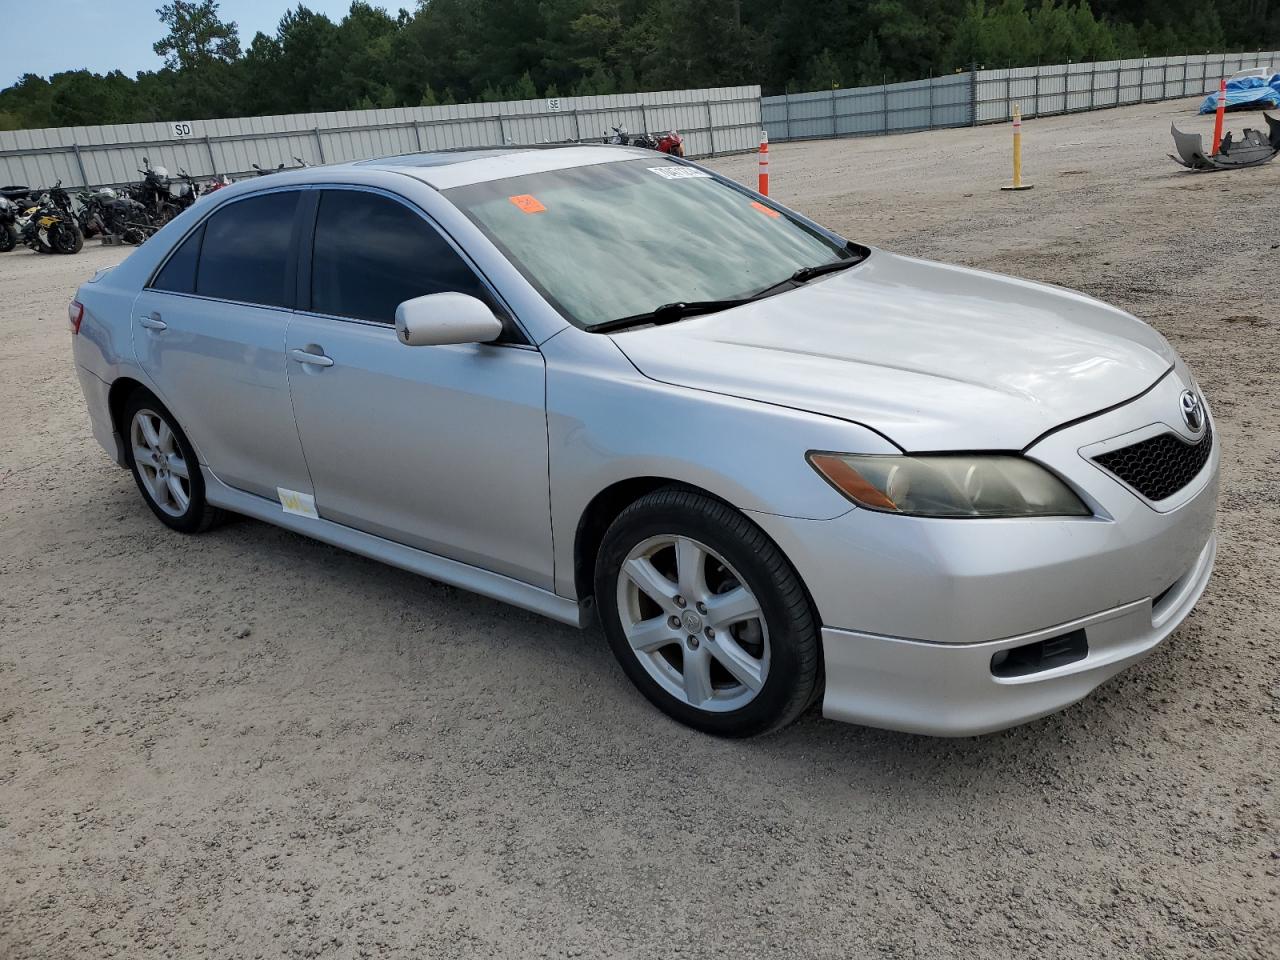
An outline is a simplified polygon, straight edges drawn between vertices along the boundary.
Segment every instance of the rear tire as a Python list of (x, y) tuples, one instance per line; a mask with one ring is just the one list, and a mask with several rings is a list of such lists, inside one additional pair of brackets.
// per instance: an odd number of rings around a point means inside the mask
[(143, 498), (160, 521), (172, 529), (185, 533), (199, 533), (208, 530), (223, 518), (223, 512), (207, 503), (203, 479), (194, 449), (172, 416), (154, 396), (143, 390), (137, 390), (126, 404), (120, 425), (127, 462)]
[(18, 236), (16, 228), (11, 225), (6, 225), (0, 228), (0, 253), (6, 253), (11, 251), (17, 246)]
[(667, 487), (646, 495), (623, 511), (605, 533), (596, 563), (595, 592), (600, 618), (611, 648), (630, 679), (650, 701), (673, 718), (704, 732), (727, 737), (747, 737), (778, 729), (792, 722), (814, 701), (820, 689), (820, 645), (817, 625), (806, 593), (797, 574), (773, 542), (739, 511), (707, 495), (679, 487)]

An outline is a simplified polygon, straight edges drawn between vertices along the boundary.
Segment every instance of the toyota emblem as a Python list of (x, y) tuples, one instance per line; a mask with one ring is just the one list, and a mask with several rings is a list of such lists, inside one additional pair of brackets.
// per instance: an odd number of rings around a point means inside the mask
[(1199, 396), (1191, 390), (1184, 390), (1180, 396), (1179, 404), (1182, 417), (1188, 428), (1194, 433), (1198, 433), (1203, 429), (1205, 422), (1205, 414), (1203, 404)]

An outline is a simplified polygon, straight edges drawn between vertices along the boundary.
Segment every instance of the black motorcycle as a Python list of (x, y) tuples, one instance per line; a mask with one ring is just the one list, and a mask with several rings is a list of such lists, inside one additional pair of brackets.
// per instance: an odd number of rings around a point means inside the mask
[(20, 201), (26, 201), (30, 192), (26, 186), (7, 186), (0, 189), (0, 253), (9, 252), (17, 246), (19, 233), (18, 224), (20, 214), (24, 208), (20, 207)]
[(142, 205), (146, 209), (149, 219), (158, 227), (165, 224), (180, 212), (171, 194), (168, 171), (163, 167), (151, 167), (148, 157), (143, 157), (144, 168), (137, 171), (143, 174), (144, 180), (127, 188), (127, 194)]
[(120, 196), (112, 188), (102, 188), (93, 192), (85, 188), (77, 196), (80, 205), (77, 218), (84, 236), (111, 235), (118, 236), (127, 243), (140, 244), (158, 229), (151, 222), (143, 205), (130, 197)]
[(0, 196), (0, 253), (8, 252), (14, 249), (18, 242), (17, 219), (17, 206), (6, 197)]
[(180, 179), (170, 183), (170, 200), (180, 211), (188, 208), (197, 200), (202, 193), (202, 185), (183, 169), (179, 168)]

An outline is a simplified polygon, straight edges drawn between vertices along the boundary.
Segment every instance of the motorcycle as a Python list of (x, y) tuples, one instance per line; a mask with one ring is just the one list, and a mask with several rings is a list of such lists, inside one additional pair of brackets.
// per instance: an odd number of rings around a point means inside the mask
[(144, 169), (137, 170), (145, 176), (142, 182), (130, 186), (127, 191), (132, 198), (142, 204), (152, 222), (161, 227), (179, 213), (179, 208), (171, 196), (168, 171), (163, 167), (152, 168), (148, 158), (143, 156)]
[(6, 196), (0, 195), (0, 253), (8, 252), (14, 249), (18, 241), (18, 232), (17, 227), (18, 209), (16, 204)]
[(77, 219), (85, 236), (90, 237), (101, 234), (120, 236), (126, 243), (140, 244), (157, 229), (151, 222), (142, 204), (129, 197), (121, 197), (110, 187), (95, 191), (83, 190), (76, 196), (81, 204)]
[(685, 153), (682, 136), (676, 130), (670, 130), (658, 138), (656, 148), (660, 152), (666, 154), (680, 157), (684, 157)]
[(182, 180), (169, 183), (169, 194), (171, 202), (181, 211), (191, 206), (202, 194), (202, 187), (196, 180), (183, 169), (179, 167), (179, 173)]
[(76, 219), (70, 211), (70, 200), (59, 179), (55, 187), (41, 193), (37, 200), (18, 217), (19, 241), (39, 253), (76, 254), (83, 248), (84, 236)]
[(677, 131), (672, 130), (656, 138), (647, 132), (631, 136), (625, 126), (614, 126), (612, 135), (606, 133), (604, 142), (613, 145), (627, 145), (681, 157), (685, 156), (682, 137)]

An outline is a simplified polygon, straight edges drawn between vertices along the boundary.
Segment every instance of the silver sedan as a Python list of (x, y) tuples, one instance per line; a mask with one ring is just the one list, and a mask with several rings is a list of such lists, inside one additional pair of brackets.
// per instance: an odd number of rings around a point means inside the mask
[(984, 733), (1047, 714), (1077, 700), (1164, 641), (1196, 604), (1212, 571), (1219, 457), (1210, 414), (1193, 376), (1161, 335), (1125, 312), (1067, 290), (894, 255), (858, 244), (695, 164), (632, 148), (568, 146), (424, 154), (278, 174), (232, 186), (201, 199), (118, 266), (83, 284), (70, 308), (75, 359), (95, 434), (164, 524), (185, 534), (208, 530), (227, 512), (247, 515), (581, 627), (597, 619), (628, 677), (663, 712), (707, 732), (738, 737), (776, 729), (819, 700), (827, 717), (942, 736)]

